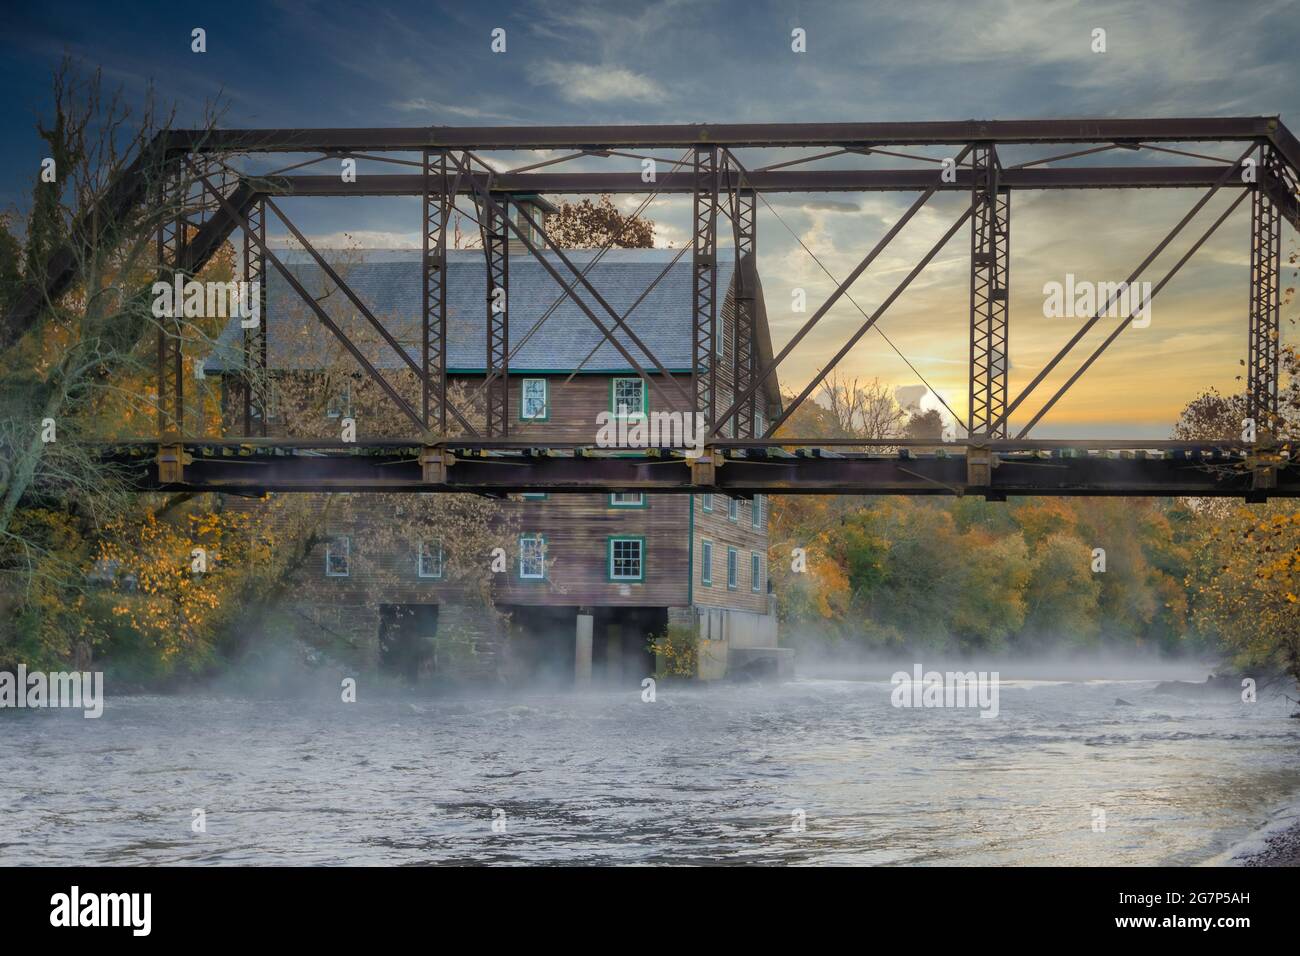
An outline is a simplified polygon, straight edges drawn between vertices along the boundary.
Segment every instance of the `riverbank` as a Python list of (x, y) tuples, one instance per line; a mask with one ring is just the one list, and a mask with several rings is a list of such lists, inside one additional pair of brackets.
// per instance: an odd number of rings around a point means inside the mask
[(1300, 866), (1300, 799), (1276, 811), (1267, 823), (1256, 832), (1221, 856), (1209, 862), (1219, 865), (1259, 867), (1275, 867)]

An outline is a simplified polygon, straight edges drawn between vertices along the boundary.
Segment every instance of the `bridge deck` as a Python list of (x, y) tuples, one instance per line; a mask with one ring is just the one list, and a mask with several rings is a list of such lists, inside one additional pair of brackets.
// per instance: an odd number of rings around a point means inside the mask
[(450, 441), (425, 445), (406, 439), (360, 440), (234, 440), (138, 441), (102, 446), (101, 456), (127, 469), (140, 490), (190, 490), (253, 494), (268, 492), (413, 492), (450, 491), (497, 495), (525, 492), (576, 493), (643, 491), (656, 493), (825, 494), (980, 495), (997, 499), (1012, 495), (1241, 497), (1250, 500), (1300, 496), (1300, 466), (1293, 448), (1155, 441), (1093, 442), (1001, 441), (978, 447), (959, 443), (820, 441), (814, 444), (726, 441), (711, 443), (703, 456), (694, 459), (675, 449), (607, 449), (579, 443), (476, 442)]

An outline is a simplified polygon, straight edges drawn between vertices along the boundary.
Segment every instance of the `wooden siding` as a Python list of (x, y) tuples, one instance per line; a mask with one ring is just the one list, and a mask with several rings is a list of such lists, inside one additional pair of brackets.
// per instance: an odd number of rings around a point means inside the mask
[[(728, 497), (714, 493), (712, 514), (704, 510), (705, 496), (696, 494), (694, 520), (693, 603), (700, 606), (731, 608), (763, 613), (768, 611), (767, 580), (767, 498), (761, 498), (761, 529), (756, 531), (752, 527), (753, 502), (737, 501), (737, 521), (728, 519)], [(737, 549), (737, 583), (734, 589), (727, 588), (727, 550), (730, 546)], [(752, 590), (751, 553), (760, 554), (761, 579), (758, 592)], [(703, 542), (712, 541), (712, 584), (706, 584)]]

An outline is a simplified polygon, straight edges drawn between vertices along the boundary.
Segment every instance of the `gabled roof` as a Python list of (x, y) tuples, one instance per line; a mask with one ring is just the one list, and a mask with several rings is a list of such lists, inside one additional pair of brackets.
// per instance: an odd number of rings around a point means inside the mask
[[(578, 368), (591, 373), (624, 372), (632, 368), (567, 295), (535, 333), (525, 338), (564, 290), (532, 255), (512, 255), (509, 264), (510, 347), (520, 349), (511, 359), (511, 371), (570, 371)], [(362, 261), (338, 270), (350, 288), (418, 363), (423, 294), (419, 250), (371, 250), (358, 253)], [(692, 341), (692, 262), (688, 251), (632, 312), (627, 323), (669, 371), (690, 372)], [(486, 269), (482, 250), (448, 251), (447, 286), (448, 320), (447, 364), (450, 373), (483, 373), (486, 353)], [(321, 366), (334, 340), (275, 268), (269, 268), (267, 297), (268, 365), (274, 369), (308, 369)], [(623, 315), (679, 252), (672, 249), (610, 249), (585, 276), (617, 313)], [(239, 319), (230, 320), (204, 368), (210, 375), (239, 369), (243, 363)], [(275, 252), (312, 295), (319, 296), (332, 286), (320, 268), (303, 252)], [(345, 328), (374, 333), (337, 289), (321, 302), (329, 314)], [(732, 250), (718, 250), (719, 307), (735, 271)], [(380, 370), (403, 365), (391, 348), (380, 343), (362, 350)], [(589, 293), (579, 287), (576, 292), (607, 328), (614, 323)], [(596, 254), (597, 250), (572, 250), (565, 253), (581, 272)], [(616, 334), (622, 344), (644, 367), (650, 364), (621, 330)], [(547, 257), (565, 277), (568, 270), (552, 253)]]

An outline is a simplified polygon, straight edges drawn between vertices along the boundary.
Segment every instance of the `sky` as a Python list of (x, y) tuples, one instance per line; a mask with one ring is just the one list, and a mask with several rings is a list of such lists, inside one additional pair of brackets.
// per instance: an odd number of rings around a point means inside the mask
[[(1295, 2), (1012, 2), (1001, 0), (829, 3), (724, 0), (600, 3), (565, 0), (507, 3), (227, 3), (198, 13), (170, 4), (17, 4), (0, 39), (0, 77), (8, 94), (0, 103), (0, 208), (24, 212), (44, 153), (34, 123), (49, 110), (51, 72), (65, 54), (102, 75), (132, 103), (152, 89), (160, 102), (175, 105), (178, 126), (195, 125), (214, 101), (224, 127), (283, 127), (881, 121), (902, 120), (1275, 115), (1300, 132), (1300, 88), (1290, 64), (1300, 33)], [(1245, 202), (1154, 301), (1149, 327), (1128, 329), (1034, 430), (1034, 437), (1166, 437), (1182, 405), (1209, 387), (1235, 392), (1245, 352), (1249, 213)], [(1083, 321), (1043, 315), (1047, 283), (1120, 281), (1196, 201), (1196, 190), (1017, 193), (1012, 200), (1009, 390), (1015, 396)], [(853, 267), (914, 199), (913, 194), (774, 195), (758, 207), (759, 266), (774, 341), (778, 349), (809, 316), (792, 311), (792, 289), (803, 288), (813, 311)], [(962, 229), (879, 322), (915, 372), (877, 334), (869, 333), (839, 367), (846, 376), (909, 387), (924, 378), (962, 417), (966, 413), (969, 233)], [(414, 200), (287, 200), (285, 209), (316, 245), (411, 246), (419, 242), (420, 210)], [(934, 198), (850, 291), (869, 314), (962, 211), (962, 195)], [(778, 371), (784, 388), (801, 388), (864, 320), (845, 300), (833, 308)], [(647, 210), (663, 246), (687, 241), (690, 211), (685, 198), (658, 198)], [(1156, 281), (1234, 197), (1217, 196), (1143, 278)], [(1024, 405), (1035, 411), (1116, 323), (1103, 321)], [(587, 160), (562, 168), (636, 171), (636, 161)], [(751, 150), (740, 157), (751, 167), (793, 155)], [(535, 162), (545, 154), (493, 154), (502, 167)], [(1048, 147), (1004, 154), (1003, 163), (1051, 155)], [(206, 30), (207, 52), (191, 51), (193, 28)], [(1171, 158), (1125, 152), (1124, 162), (1167, 162)], [(491, 51), (492, 30), (505, 29), (506, 52)], [(806, 53), (790, 49), (795, 27), (806, 32)], [(848, 166), (901, 165), (898, 161), (855, 158)], [(1283, 313), (1286, 341), (1297, 338), (1290, 308)], [(1284, 225), (1284, 255), (1296, 247), (1291, 229)], [(1105, 52), (1093, 51), (1097, 29), (1105, 30)]]

